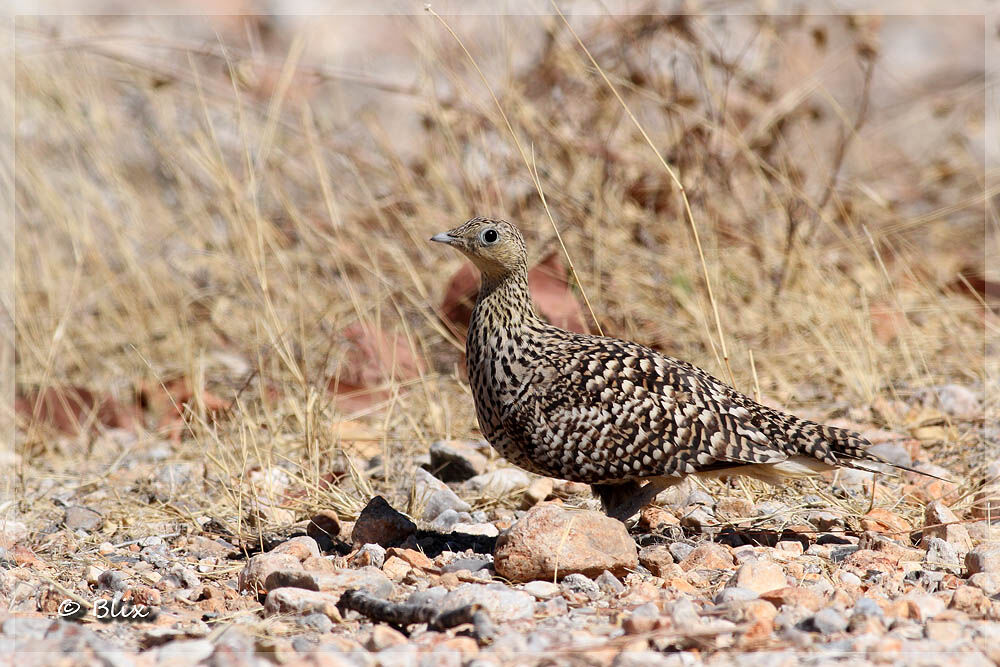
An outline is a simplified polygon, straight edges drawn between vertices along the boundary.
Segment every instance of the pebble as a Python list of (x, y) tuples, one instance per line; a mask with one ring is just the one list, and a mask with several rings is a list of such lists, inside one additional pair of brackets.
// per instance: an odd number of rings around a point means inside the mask
[(546, 500), (552, 494), (554, 486), (554, 481), (548, 477), (538, 477), (531, 482), (525, 491), (522, 503), (522, 507), (525, 509), (532, 507)]
[(440, 604), (442, 610), (451, 610), (464, 606), (477, 603), (483, 606), (494, 622), (502, 622), (528, 618), (532, 618), (534, 613), (534, 598), (526, 592), (514, 590), (503, 584), (497, 583), (485, 585), (466, 583), (459, 586), (450, 592), (442, 599)]
[(1000, 542), (989, 542), (977, 546), (968, 553), (965, 558), (965, 564), (969, 574), (981, 573), (1000, 574)]
[(913, 463), (912, 458), (907, 450), (902, 444), (894, 442), (883, 442), (870, 446), (867, 451), (895, 465), (907, 467), (912, 467)]
[(711, 542), (700, 544), (692, 550), (683, 558), (678, 561), (684, 572), (696, 569), (728, 569), (735, 566), (735, 561), (731, 549), (724, 545)]
[(667, 547), (670, 555), (672, 556), (674, 562), (681, 563), (695, 548), (695, 546), (684, 542), (673, 542)]
[(964, 386), (953, 384), (948, 384), (937, 387), (928, 388), (924, 394), (924, 406), (933, 406), (935, 401), (942, 411), (952, 416), (962, 419), (971, 419), (983, 416), (982, 409), (977, 394)]
[(756, 600), (759, 596), (758, 592), (745, 588), (733, 586), (720, 589), (713, 599), (716, 604), (724, 604), (735, 601)]
[(433, 521), (442, 513), (450, 510), (458, 513), (471, 511), (471, 506), (467, 502), (459, 498), (449, 487), (426, 470), (418, 467), (415, 472), (414, 488), (413, 495), (416, 506), (423, 506), (422, 517), (425, 521)]
[(640, 550), (638, 555), (639, 561), (643, 567), (647, 568), (653, 575), (662, 578), (667, 574), (669, 568), (675, 564), (675, 560), (668, 545), (660, 544), (656, 544), (645, 547)]
[(926, 540), (926, 545), (927, 551), (925, 559), (928, 564), (941, 567), (946, 567), (952, 569), (957, 569), (961, 567), (961, 564), (957, 550), (951, 543), (939, 538), (933, 537)]
[(361, 545), (371, 543), (380, 545), (384, 547), (396, 546), (404, 541), (416, 532), (416, 525), (412, 520), (396, 510), (381, 496), (374, 496), (362, 511), (355, 523), (352, 533), (352, 540), (355, 545)]
[(497, 538), (494, 554), (494, 566), (497, 573), (512, 582), (525, 582), (537, 579), (551, 580), (557, 573), (561, 576), (577, 573), (596, 577), (605, 570), (622, 576), (639, 565), (636, 546), (623, 523), (596, 511), (568, 511), (555, 504), (545, 503), (532, 508), (508, 530)]
[(922, 537), (927, 540), (932, 537), (942, 539), (949, 543), (959, 552), (964, 554), (972, 549), (973, 544), (967, 528), (950, 508), (940, 501), (933, 501), (927, 504), (924, 514), (924, 526), (922, 530)]
[(430, 524), (429, 528), (434, 531), (440, 533), (450, 533), (456, 524), (464, 521), (471, 523), (471, 516), (466, 512), (461, 513), (451, 509), (446, 509), (439, 514)]
[(968, 584), (976, 587), (983, 591), (984, 594), (991, 597), (1000, 593), (1000, 574), (982, 572), (978, 572), (968, 577)]
[(626, 588), (622, 582), (614, 575), (610, 571), (605, 571), (595, 579), (598, 589), (607, 595), (618, 595), (624, 592)]
[(591, 598), (596, 598), (599, 594), (600, 590), (596, 582), (584, 575), (579, 573), (574, 573), (568, 575), (562, 579), (561, 584), (562, 590), (572, 593), (578, 593), (583, 594)]
[(492, 560), (485, 558), (458, 558), (445, 565), (441, 568), (442, 573), (453, 572), (457, 572), (462, 570), (466, 570), (470, 572), (475, 572), (482, 569), (489, 568), (492, 564)]
[(529, 487), (532, 478), (524, 471), (517, 468), (504, 468), (477, 475), (466, 482), (470, 489), (486, 497), (503, 498)]
[(550, 581), (543, 581), (539, 580), (526, 583), (522, 586), (522, 590), (530, 594), (536, 598), (544, 600), (559, 594), (561, 590), (560, 585)]
[(6, 519), (0, 519), (0, 546), (7, 548), (12, 548), (15, 544), (20, 543), (27, 539), (29, 531), (25, 523)]
[(818, 632), (825, 635), (829, 635), (841, 632), (847, 629), (848, 625), (848, 620), (839, 612), (831, 608), (826, 608), (817, 612), (811, 619), (812, 627)]
[(445, 440), (432, 443), (430, 447), (430, 462), (426, 466), (433, 475), (444, 482), (463, 482), (486, 471), (488, 463), (487, 459), (478, 449), (468, 442), (459, 440)]
[(623, 621), (623, 628), (628, 635), (647, 633), (654, 629), (660, 617), (660, 610), (654, 603), (648, 602), (635, 608), (629, 616)]
[(100, 588), (108, 589), (114, 591), (124, 592), (127, 586), (127, 578), (122, 572), (115, 570), (104, 570), (98, 577), (97, 581)]
[(475, 535), (489, 537), (497, 537), (500, 532), (498, 528), (491, 523), (481, 522), (483, 523), (457, 523), (452, 526), (452, 531), (456, 533), (461, 533), (469, 535)]
[(729, 581), (728, 586), (748, 589), (759, 594), (787, 587), (787, 580), (784, 570), (779, 564), (772, 561), (761, 560), (747, 563), (740, 566)]
[(82, 530), (90, 532), (98, 531), (103, 523), (103, 517), (97, 512), (89, 508), (81, 506), (72, 506), (67, 508), (65, 512), (64, 523), (67, 528), (71, 530)]

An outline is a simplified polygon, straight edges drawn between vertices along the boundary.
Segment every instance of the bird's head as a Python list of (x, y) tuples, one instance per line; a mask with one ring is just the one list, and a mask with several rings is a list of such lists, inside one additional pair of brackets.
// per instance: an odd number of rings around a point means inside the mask
[(465, 254), (483, 274), (492, 278), (497, 278), (526, 268), (526, 249), (522, 236), (514, 225), (506, 221), (480, 217), (476, 217), (449, 231), (435, 235), (429, 240), (450, 245)]

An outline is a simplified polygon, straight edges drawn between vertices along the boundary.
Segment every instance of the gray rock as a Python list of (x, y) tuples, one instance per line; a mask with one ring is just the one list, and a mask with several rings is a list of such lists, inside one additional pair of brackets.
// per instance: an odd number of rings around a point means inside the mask
[(716, 502), (712, 496), (700, 489), (696, 489), (688, 495), (685, 501), (685, 506), (692, 506), (699, 505), (711, 508), (715, 508)]
[(952, 544), (942, 539), (935, 537), (926, 538), (927, 548), (927, 552), (925, 559), (928, 564), (946, 567), (950, 569), (956, 569), (960, 568), (961, 564), (957, 551)]
[(606, 570), (596, 578), (595, 582), (600, 591), (607, 595), (618, 595), (627, 589), (618, 578), (610, 572)]
[(981, 572), (971, 575), (968, 579), (968, 584), (976, 587), (983, 591), (984, 594), (991, 597), (1000, 592), (1000, 576), (990, 573)]
[(713, 601), (717, 604), (724, 604), (729, 602), (753, 600), (759, 597), (758, 593), (749, 589), (738, 587), (727, 587), (720, 590), (716, 595)]
[(4, 620), (0, 627), (0, 631), (4, 636), (16, 637), (21, 642), (31, 639), (40, 639), (44, 638), (47, 632), (53, 625), (54, 621), (48, 618), (25, 616), (27, 617), (10, 617)]
[(169, 642), (155, 649), (158, 662), (163, 663), (174, 662), (178, 664), (188, 664), (193, 665), (198, 664), (207, 659), (216, 648), (208, 639), (192, 639), (190, 640), (177, 640)]
[(593, 598), (599, 595), (600, 590), (597, 584), (590, 578), (582, 574), (576, 573), (565, 576), (562, 580), (561, 583), (563, 590), (573, 593), (581, 593)]
[(418, 605), (438, 605), (448, 593), (447, 589), (442, 586), (435, 586), (422, 591), (415, 591), (407, 598), (407, 603)]
[(698, 623), (700, 619), (697, 609), (690, 598), (683, 596), (677, 600), (666, 606), (664, 611), (671, 619), (675, 625), (681, 627), (694, 625)]
[(127, 585), (127, 578), (123, 573), (115, 570), (106, 570), (98, 576), (98, 587), (116, 591), (124, 592)]
[(492, 563), (491, 559), (481, 558), (458, 558), (442, 567), (443, 573), (465, 570), (472, 572), (491, 567)]
[(894, 442), (884, 442), (867, 447), (867, 452), (875, 455), (893, 464), (908, 467), (912, 467), (912, 458), (908, 452), (901, 444)]
[(859, 550), (860, 547), (853, 545), (844, 545), (833, 548), (830, 553), (830, 559), (835, 563), (841, 562), (849, 556)]
[(694, 546), (684, 542), (673, 542), (668, 546), (669, 551), (675, 562), (679, 563), (685, 559), (694, 549)]
[(848, 626), (848, 622), (846, 618), (833, 608), (825, 608), (816, 613), (811, 620), (813, 628), (818, 632), (827, 635), (834, 634), (846, 630)]
[(496, 622), (501, 622), (525, 618), (532, 618), (534, 613), (534, 598), (530, 595), (521, 591), (516, 591), (503, 584), (494, 584), (484, 585), (467, 583), (459, 586), (446, 595), (441, 602), (441, 608), (445, 610), (451, 610), (464, 606), (477, 603), (482, 605), (489, 613), (492, 620)]
[(560, 586), (554, 582), (537, 580), (525, 584), (521, 589), (539, 599), (547, 599), (559, 594), (561, 590)]
[(446, 482), (462, 482), (485, 472), (488, 462), (485, 456), (475, 447), (467, 442), (450, 440), (452, 441), (438, 441), (431, 444), (430, 451), (430, 461), (427, 467), (434, 476)]
[(298, 622), (302, 626), (321, 633), (329, 632), (333, 628), (333, 623), (327, 615), (318, 613), (312, 613), (299, 619)]
[(458, 512), (452, 509), (444, 509), (430, 524), (430, 529), (436, 532), (443, 533), (450, 533), (455, 525), (461, 522), (472, 522), (471, 516), (466, 512)]
[(982, 416), (983, 410), (977, 394), (968, 388), (955, 384), (950, 384), (941, 386), (928, 388), (923, 397), (924, 405), (932, 405), (936, 402), (944, 412), (955, 417), (969, 419)]
[(89, 508), (81, 506), (71, 506), (66, 509), (64, 521), (67, 528), (71, 530), (83, 530), (89, 532), (98, 531), (103, 523), (103, 517), (97, 512)]
[(415, 473), (414, 490), (414, 502), (417, 507), (423, 506), (422, 518), (427, 521), (433, 521), (442, 513), (447, 510), (458, 512), (467, 512), (471, 510), (471, 505), (458, 497), (449, 487), (424, 469), (418, 468)]
[(883, 618), (884, 616), (882, 609), (873, 599), (865, 597), (859, 597), (854, 606), (852, 612), (852, 617), (856, 616), (861, 617), (870, 617)]
[(680, 523), (683, 527), (697, 530), (701, 530), (712, 527), (717, 523), (712, 513), (704, 507), (699, 505), (685, 512), (680, 518)]
[(769, 500), (757, 505), (756, 512), (758, 516), (763, 516), (778, 515), (789, 511), (788, 505), (779, 501)]

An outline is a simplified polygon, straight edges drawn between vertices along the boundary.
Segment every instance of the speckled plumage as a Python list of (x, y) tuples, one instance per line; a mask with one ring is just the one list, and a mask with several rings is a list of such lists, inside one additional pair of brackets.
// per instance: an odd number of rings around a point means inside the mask
[[(840, 466), (865, 468), (864, 462), (886, 463), (864, 450), (870, 444), (857, 433), (814, 423), (759, 404), (699, 368), (625, 340), (569, 332), (547, 324), (535, 315), (528, 288), (526, 250), (520, 233), (507, 221), (475, 218), (433, 240), (449, 243), (466, 254), (482, 272), (482, 283), (467, 336), (467, 365), (480, 427), (490, 444), (510, 462), (536, 473), (593, 485), (608, 510), (622, 518), (635, 512), (658, 491), (688, 475), (745, 474), (774, 482), (785, 476), (801, 476)], [(652, 480), (641, 493), (637, 480)]]

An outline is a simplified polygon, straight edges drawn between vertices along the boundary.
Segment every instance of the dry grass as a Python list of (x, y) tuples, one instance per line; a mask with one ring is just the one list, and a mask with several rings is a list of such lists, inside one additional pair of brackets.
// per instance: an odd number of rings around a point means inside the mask
[[(406, 37), (416, 83), (398, 86), (382, 75), (352, 77), (318, 64), (322, 33), (259, 32), (260, 25), (195, 44), (170, 20), (151, 42), (122, 38), (123, 26), (99, 19), (50, 22), (20, 21), (16, 69), (16, 382), (21, 396), (52, 386), (79, 385), (128, 403), (136, 389), (186, 377), (193, 390), (180, 437), (172, 440), (146, 417), (134, 438), (101, 427), (70, 437), (21, 414), (18, 424), (20, 510), (44, 522), (57, 516), (61, 493), (107, 509), (105, 538), (115, 540), (212, 518), (235, 533), (254, 532), (252, 504), (280, 506), (291, 514), (262, 513), (265, 526), (302, 518), (322, 506), (353, 516), (375, 489), (404, 500), (415, 456), (441, 437), (477, 437), (471, 400), (460, 369), (462, 346), (435, 312), (447, 280), (462, 262), (424, 239), (475, 214), (494, 213), (519, 222), (535, 255), (562, 242), (601, 328), (695, 363), (772, 403), (908, 431), (917, 417), (903, 409), (917, 389), (947, 382), (984, 386), (984, 324), (997, 318), (955, 284), (983, 275), (983, 73), (897, 81), (881, 67), (874, 22), (843, 17), (732, 19), (663, 16), (570, 21), (594, 62), (557, 16), (510, 19), (484, 43), (452, 21), (470, 57), (436, 20), (400, 17), (393, 38)], [(330, 394), (354, 357), (345, 329), (355, 323), (396, 335), (423, 365), (406, 381), (389, 372), (377, 402), (348, 410)], [(960, 475), (982, 464), (986, 446), (980, 428), (925, 444)], [(186, 483), (166, 490), (156, 474), (178, 463)], [(363, 438), (337, 435), (347, 419), (370, 429)], [(368, 98), (361, 110), (345, 115), (338, 99)], [(381, 455), (380, 475), (365, 474), (366, 458)], [(233, 403), (223, 414), (209, 409), (213, 396)], [(686, 190), (690, 211), (667, 170), (669, 164)], [(525, 47), (518, 34), (532, 29), (540, 39)]]

